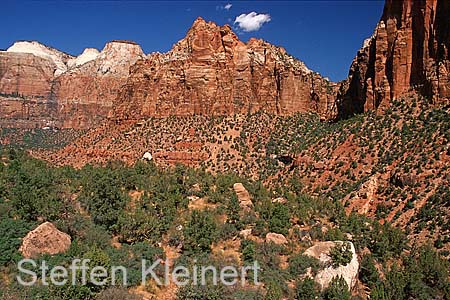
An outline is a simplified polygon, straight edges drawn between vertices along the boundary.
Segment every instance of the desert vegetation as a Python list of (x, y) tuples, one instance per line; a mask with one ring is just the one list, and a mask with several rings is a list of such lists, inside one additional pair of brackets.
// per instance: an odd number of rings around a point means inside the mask
[[(68, 166), (56, 167), (31, 157), (21, 151), (10, 149), (2, 152), (2, 163), (0, 167), (0, 262), (2, 299), (139, 299), (144, 294), (156, 298), (165, 293), (167, 288), (149, 284), (145, 290), (140, 290), (140, 260), (170, 257), (176, 265), (190, 266), (199, 261), (209, 265), (231, 265), (242, 266), (257, 259), (262, 269), (261, 278), (263, 285), (232, 288), (225, 286), (186, 286), (177, 290), (176, 299), (357, 299), (370, 293), (371, 299), (392, 299), (393, 295), (399, 299), (444, 299), (449, 296), (448, 263), (436, 250), (434, 246), (408, 240), (407, 233), (387, 222), (380, 223), (375, 219), (355, 213), (347, 213), (341, 201), (321, 195), (311, 196), (305, 193), (296, 176), (286, 182), (274, 182), (268, 189), (263, 181), (234, 173), (213, 173), (200, 168), (193, 168), (179, 165), (169, 168), (158, 167), (152, 162), (139, 162), (131, 166), (118, 162), (111, 162), (104, 166), (87, 165), (79, 170)], [(67, 252), (52, 256), (45, 255), (37, 259), (46, 259), (53, 265), (66, 265), (74, 258), (89, 258), (100, 266), (123, 265), (135, 271), (129, 274), (129, 286), (118, 287), (76, 286), (35, 286), (27, 288), (20, 287), (15, 280), (16, 271), (15, 263), (22, 257), (18, 250), (22, 239), (28, 231), (44, 221), (51, 221), (62, 231), (70, 235), (73, 241)], [(361, 267), (358, 277), (359, 284), (350, 293), (346, 281), (337, 277), (326, 290), (321, 290), (315, 281), (304, 275), (309, 272), (315, 274), (325, 267), (317, 260), (302, 253), (318, 241), (352, 241), (361, 259)], [(240, 181), (248, 189), (253, 205), (252, 209), (243, 214), (232, 185)], [(345, 265), (349, 262), (348, 248), (345, 243), (331, 252), (334, 266)], [(289, 242), (285, 244), (275, 244), (264, 239), (269, 232), (283, 234)], [(240, 232), (250, 229), (251, 233), (244, 237)], [(192, 205), (200, 198), (200, 205)], [(440, 200), (432, 200), (437, 205)]]

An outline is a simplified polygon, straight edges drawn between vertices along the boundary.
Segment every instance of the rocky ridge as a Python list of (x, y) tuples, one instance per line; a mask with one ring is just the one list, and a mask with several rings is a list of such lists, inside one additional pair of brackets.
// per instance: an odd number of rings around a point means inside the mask
[(225, 115), (264, 111), (283, 115), (308, 111), (317, 112), (326, 120), (336, 115), (334, 100), (337, 89), (336, 84), (308, 69), (304, 63), (287, 54), (283, 48), (274, 46), (262, 40), (250, 39), (247, 43), (241, 42), (228, 25), (222, 26), (198, 18), (185, 37), (174, 45), (172, 50), (164, 54), (156, 53), (145, 55), (139, 45), (128, 41), (113, 41), (107, 44), (101, 52), (89, 47), (77, 58), (35, 42), (17, 42), (6, 51), (0, 53), (0, 91), (3, 110), (0, 114), (3, 127), (20, 127), (31, 128), (49, 126), (82, 129), (94, 127), (108, 115), (116, 120), (131, 119), (135, 120), (152, 116), (187, 115), (201, 114), (208, 115)]
[(228, 25), (222, 26), (198, 18), (185, 37), (173, 46), (172, 50), (164, 54), (156, 53), (149, 55), (147, 59), (138, 61), (131, 69), (127, 83), (118, 96), (113, 116), (117, 119), (138, 119), (152, 116), (191, 115), (197, 114), (212, 115), (220, 115), (243, 114), (258, 111), (264, 111), (284, 115), (299, 112), (313, 111), (328, 119), (334, 115), (335, 84), (308, 69), (304, 63), (287, 54), (285, 50), (258, 39), (250, 39), (247, 43), (241, 42)]

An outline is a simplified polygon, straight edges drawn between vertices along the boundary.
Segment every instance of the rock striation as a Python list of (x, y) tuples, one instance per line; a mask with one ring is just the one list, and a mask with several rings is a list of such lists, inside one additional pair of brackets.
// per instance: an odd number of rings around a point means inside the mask
[(17, 41), (5, 51), (11, 53), (26, 53), (34, 55), (51, 61), (55, 64), (56, 68), (53, 75), (57, 76), (63, 73), (68, 70), (67, 62), (74, 58), (70, 55), (53, 48), (43, 45), (36, 41)]
[(397, 99), (413, 89), (437, 104), (450, 102), (450, 79), (449, 75), (450, 65), (449, 47), (450, 43), (450, 4), (448, 0), (406, 1), (386, 0), (383, 14), (372, 36), (364, 42), (363, 46), (358, 52), (351, 66), (348, 79), (342, 83), (338, 97), (337, 104), (340, 117), (346, 117), (353, 114), (370, 110), (381, 111), (388, 107), (393, 99)]
[(308, 69), (304, 63), (287, 54), (285, 50), (258, 39), (250, 39), (247, 43), (241, 42), (228, 25), (222, 26), (197, 18), (185, 37), (173, 46), (172, 50), (164, 54), (156, 53), (149, 55), (147, 59), (138, 61), (130, 70), (130, 77), (118, 96), (114, 112), (114, 119), (138, 119), (153, 116), (181, 116), (201, 114), (210, 115), (225, 115), (264, 111), (282, 115), (298, 112), (314, 111), (327, 118), (333, 114), (335, 93), (335, 84)]
[[(0, 52), (0, 117), (13, 123), (14, 127), (18, 127), (32, 119), (39, 119), (41, 123), (46, 123), (57, 109), (49, 98), (52, 93), (52, 82), (57, 66), (52, 60), (28, 53), (18, 52)], [(35, 125), (33, 121), (32, 127)]]

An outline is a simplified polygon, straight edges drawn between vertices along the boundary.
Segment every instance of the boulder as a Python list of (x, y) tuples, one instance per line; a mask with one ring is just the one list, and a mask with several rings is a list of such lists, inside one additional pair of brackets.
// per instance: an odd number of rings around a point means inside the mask
[(279, 197), (274, 199), (273, 198), (272, 203), (286, 204), (287, 203), (287, 199), (286, 199), (282, 197)]
[(265, 238), (265, 242), (268, 243), (273, 243), (279, 245), (283, 245), (288, 243), (288, 242), (285, 236), (281, 234), (273, 233), (267, 233)]
[(252, 229), (243, 229), (245, 230), (241, 230), (239, 233), (239, 237), (240, 236), (245, 239), (247, 239), (250, 235), (251, 237), (252, 232)]
[(149, 161), (151, 161), (153, 158), (152, 154), (149, 152), (145, 152), (142, 158), (143, 159)]
[(21, 247), (19, 249), (23, 257), (28, 258), (34, 258), (44, 254), (48, 254), (52, 255), (64, 252), (68, 250), (71, 244), (71, 237), (67, 234), (58, 230), (53, 224), (49, 222), (45, 222), (37, 227), (37, 228), (29, 232), (23, 239)]
[(235, 183), (233, 186), (233, 188), (238, 198), (240, 206), (243, 209), (249, 209), (254, 206), (250, 198), (250, 195), (242, 183)]
[(345, 242), (350, 244), (350, 249), (353, 255), (351, 261), (346, 265), (333, 266), (332, 260), (330, 256), (330, 250), (337, 245), (342, 245), (344, 241), (328, 241), (317, 243), (313, 246), (307, 249), (303, 254), (316, 258), (326, 267), (318, 272), (314, 278), (314, 280), (318, 283), (322, 290), (327, 288), (334, 277), (342, 276), (346, 282), (350, 289), (354, 287), (356, 283), (358, 275), (359, 264), (354, 245), (350, 242)]

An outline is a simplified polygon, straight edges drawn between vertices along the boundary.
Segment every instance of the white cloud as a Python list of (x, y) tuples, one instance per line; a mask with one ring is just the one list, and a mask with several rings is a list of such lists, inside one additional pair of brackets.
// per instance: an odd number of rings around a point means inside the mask
[(259, 30), (262, 26), (263, 24), (271, 21), (271, 18), (269, 14), (259, 14), (255, 12), (253, 12), (246, 14), (242, 14), (236, 17), (234, 24), (238, 24), (239, 28), (246, 32), (255, 31)]
[(224, 9), (228, 10), (231, 9), (232, 5), (232, 4), (229, 3), (225, 5), (224, 8)]

